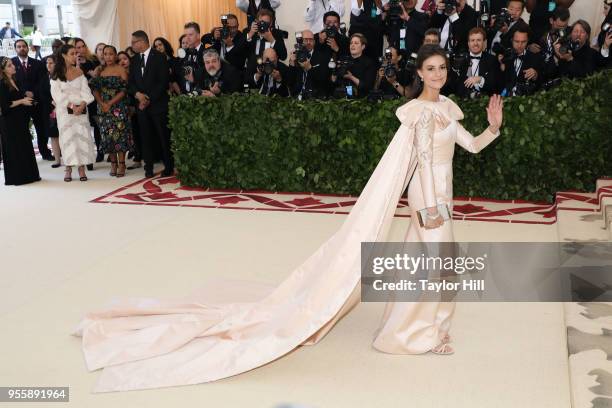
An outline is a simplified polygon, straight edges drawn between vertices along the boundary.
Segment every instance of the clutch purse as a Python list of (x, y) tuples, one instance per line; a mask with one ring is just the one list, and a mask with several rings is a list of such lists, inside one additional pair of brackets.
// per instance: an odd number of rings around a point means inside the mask
[[(450, 210), (446, 204), (438, 204), (437, 207), (438, 212), (444, 221), (448, 221), (451, 217)], [(424, 227), (427, 217), (427, 207), (417, 211), (417, 215), (418, 221), (421, 227)]]

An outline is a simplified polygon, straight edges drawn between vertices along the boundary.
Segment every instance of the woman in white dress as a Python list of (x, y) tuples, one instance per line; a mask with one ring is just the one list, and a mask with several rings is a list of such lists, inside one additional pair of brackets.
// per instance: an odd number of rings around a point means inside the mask
[(72, 181), (72, 167), (77, 165), (81, 181), (87, 181), (85, 170), (86, 165), (95, 161), (96, 156), (95, 147), (91, 135), (91, 128), (86, 110), (88, 104), (94, 100), (86, 78), (82, 71), (76, 67), (77, 58), (75, 48), (71, 45), (65, 44), (59, 49), (55, 70), (52, 76), (51, 85), (51, 94), (55, 103), (59, 134), (59, 141), (66, 168), (64, 181), (68, 182)]
[[(82, 344), (88, 370), (104, 369), (94, 391), (99, 392), (141, 389), (208, 382), (239, 374), (271, 362), (299, 347), (318, 343), (343, 316), (359, 303), (361, 284), (361, 242), (385, 242), (402, 193), (408, 186), (408, 197), (413, 217), (405, 241), (424, 242), (453, 242), (452, 220), (445, 220), (438, 211), (438, 204), (452, 205), (452, 161), (455, 143), (473, 153), (480, 151), (498, 137), (503, 117), (503, 104), (499, 96), (492, 97), (487, 108), (489, 127), (475, 138), (458, 122), (464, 118), (459, 106), (439, 93), (447, 80), (448, 62), (444, 49), (429, 44), (421, 48), (416, 62), (421, 83), (416, 98), (399, 108), (396, 113), (401, 125), (341, 228), (300, 265), (294, 269), (280, 285), (266, 292), (256, 287), (243, 287), (234, 282), (223, 285), (208, 284), (201, 292), (183, 300), (173, 301), (139, 298), (115, 301), (104, 309), (87, 314), (73, 334), (83, 337)], [(454, 309), (453, 302), (396, 302), (388, 305), (373, 343), (377, 350), (393, 354), (453, 354), (449, 332)], [(416, 210), (427, 209), (423, 227), (416, 222)]]

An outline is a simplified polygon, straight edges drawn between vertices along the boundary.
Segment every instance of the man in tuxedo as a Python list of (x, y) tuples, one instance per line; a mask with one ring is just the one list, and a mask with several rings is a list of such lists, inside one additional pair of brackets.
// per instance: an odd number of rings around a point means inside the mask
[(223, 94), (229, 94), (242, 91), (243, 86), (241, 73), (226, 61), (222, 61), (218, 52), (213, 48), (208, 48), (204, 53), (203, 59), (204, 65), (204, 70), (202, 74), (195, 78), (195, 82), (198, 83), (200, 88), (199, 93), (204, 96), (213, 97), (219, 96)]
[(275, 10), (281, 5), (281, 0), (236, 0), (236, 7), (246, 13), (248, 18), (248, 22), (254, 21), (258, 17), (256, 17), (261, 10), (267, 10), (271, 12), (274, 19), (275, 14)]
[(441, 39), (440, 46), (448, 51), (467, 51), (468, 34), (471, 29), (477, 26), (478, 17), (476, 11), (470, 6), (466, 4), (466, 0), (457, 0), (457, 7), (447, 7), (443, 0), (439, 0), (437, 6), (437, 10), (432, 16), (430, 22), (430, 27), (441, 29), (440, 35)]
[(461, 97), (468, 98), (473, 98), (483, 95), (491, 95), (501, 92), (501, 73), (498, 60), (493, 56), (485, 52), (486, 48), (486, 31), (482, 28), (478, 27), (471, 30), (468, 36), (469, 57), (464, 65), (460, 68), (459, 72), (453, 71), (451, 78), (453, 85), (454, 93)]
[(266, 9), (262, 9), (257, 15), (257, 19), (248, 27), (244, 30), (247, 52), (247, 60), (263, 57), (264, 49), (273, 48), (276, 52), (280, 60), (287, 59), (287, 50), (284, 41), (283, 35), (281, 31), (274, 28), (274, 18), (272, 12)]
[[(340, 15), (334, 11), (329, 11), (324, 14), (323, 21), (324, 29), (315, 34), (315, 49), (324, 52), (328, 53), (336, 57), (350, 55), (349, 50), (349, 38), (340, 30)], [(333, 36), (327, 36), (327, 31), (333, 32)]]
[(155, 157), (155, 142), (159, 143), (161, 147), (162, 159), (165, 167), (162, 173), (164, 177), (173, 175), (174, 169), (174, 163), (171, 148), (170, 133), (168, 127), (168, 106), (169, 66), (166, 56), (151, 47), (148, 36), (144, 31), (139, 30), (132, 34), (131, 46), (136, 53), (131, 61), (130, 66), (128, 91), (137, 101), (137, 112), (140, 131), (145, 174), (148, 179), (154, 176), (153, 169)]
[(560, 7), (567, 9), (573, 4), (574, 0), (526, 0), (526, 8), (528, 13), (530, 13), (529, 24), (532, 35), (531, 41), (539, 41), (551, 27), (550, 19), (555, 10)]
[(385, 11), (386, 33), (390, 46), (398, 50), (401, 55), (405, 57), (417, 52), (421, 46), (423, 42), (424, 35), (429, 23), (429, 17), (424, 13), (416, 11), (417, 0), (403, 0), (400, 4), (402, 12), (398, 18), (389, 16), (389, 2), (384, 7)]
[(500, 66), (504, 80), (504, 88), (502, 92), (502, 96), (526, 95), (531, 94), (539, 87), (541, 80), (541, 73), (543, 66), (543, 59), (539, 54), (535, 54), (527, 50), (529, 38), (529, 29), (528, 28), (520, 28), (515, 31), (512, 41), (512, 49), (510, 53), (501, 54), (497, 57), (500, 62)]
[(328, 95), (331, 89), (329, 63), (332, 55), (324, 50), (319, 50), (315, 49), (315, 43), (314, 34), (309, 30), (304, 30), (302, 34), (303, 45), (307, 53), (305, 61), (299, 61), (295, 52), (292, 53), (289, 60), (289, 66), (291, 78), (292, 90), (291, 94), (296, 96), (300, 99), (312, 97), (324, 97)]
[[(19, 89), (24, 92), (36, 102), (40, 102), (40, 96), (41, 82), (44, 78), (46, 74), (46, 68), (41, 61), (28, 57), (29, 47), (26, 41), (22, 39), (15, 40), (15, 48), (17, 56), (12, 58), (12, 62), (16, 68), (16, 83)], [(44, 160), (53, 161), (54, 159), (47, 145), (48, 139), (43, 116), (42, 107), (41, 103), (37, 103), (27, 109), (28, 113), (33, 121), (37, 136), (37, 142), (39, 151)]]
[(193, 91), (193, 84), (188, 82), (185, 78), (184, 72), (194, 72), (203, 70), (203, 55), (205, 48), (202, 43), (201, 38), (200, 25), (195, 22), (189, 22), (184, 25), (184, 40), (187, 44), (186, 55), (179, 63), (177, 77), (181, 93), (185, 94)]
[(570, 13), (568, 9), (561, 7), (557, 7), (553, 12), (550, 18), (550, 30), (543, 35), (538, 41), (530, 44), (529, 49), (531, 52), (542, 55), (544, 62), (542, 77), (543, 81), (551, 80), (558, 77), (558, 59), (555, 55), (555, 46), (561, 35), (569, 36), (568, 28), (570, 17)]
[(439, 45), (441, 41), (440, 34), (440, 30), (435, 28), (430, 28), (426, 30), (424, 34), (423, 45), (429, 44), (430, 45)]
[(246, 55), (247, 49), (245, 36), (239, 29), (238, 17), (233, 14), (226, 14), (227, 20), (225, 23), (225, 27), (218, 27), (214, 29), (212, 34), (213, 38), (213, 45), (223, 60), (225, 60), (238, 70), (242, 72), (245, 67)]
[(371, 60), (376, 61), (382, 56), (384, 39), (384, 27), (382, 19), (383, 10), (385, 3), (389, 0), (354, 0), (352, 3), (350, 21), (349, 37), (357, 33), (361, 34), (366, 37), (367, 46), (365, 53)]
[(251, 89), (256, 89), (259, 94), (270, 96), (277, 96), (289, 97), (289, 68), (283, 63), (279, 61), (274, 49), (270, 48), (264, 52), (263, 60), (257, 61), (247, 69), (246, 81)]
[[(530, 33), (528, 24), (523, 20), (521, 16), (524, 10), (524, 4), (523, 0), (509, 0), (507, 5), (508, 13), (511, 17), (511, 21), (509, 25), (504, 22), (499, 30), (490, 30), (488, 38), (491, 52), (494, 55), (500, 54), (501, 50), (496, 44), (500, 44), (505, 49), (512, 47), (512, 41), (514, 33), (519, 29), (526, 30)], [(495, 18), (491, 18), (491, 27), (495, 27)]]

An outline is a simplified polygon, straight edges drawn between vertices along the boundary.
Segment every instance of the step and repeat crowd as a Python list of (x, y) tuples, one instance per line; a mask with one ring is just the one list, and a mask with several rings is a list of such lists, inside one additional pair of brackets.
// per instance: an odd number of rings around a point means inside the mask
[[(340, 21), (345, 11), (343, 0), (307, 0), (304, 29), (291, 38), (276, 19), (276, 11), (282, 0), (237, 0), (237, 7), (247, 14), (247, 27), (240, 28), (237, 15), (220, 15), (219, 26), (204, 34), (197, 22), (186, 22), (183, 35), (176, 42), (162, 37), (152, 39), (143, 31), (133, 32), (130, 46), (120, 52), (113, 45), (97, 44), (92, 50), (81, 38), (64, 38), (53, 43), (53, 53), (39, 60), (28, 57), (29, 47), (24, 39), (15, 40), (16, 58), (0, 57), (0, 130), (5, 181), (6, 185), (20, 185), (40, 180), (30, 132), (30, 122), (35, 126), (39, 154), (56, 168), (65, 165), (64, 181), (72, 181), (72, 170), (76, 166), (80, 181), (87, 181), (86, 169), (92, 170), (95, 162), (110, 161), (110, 176), (123, 177), (127, 171), (143, 167), (146, 177), (153, 177), (153, 164), (162, 161), (164, 177), (175, 173), (168, 122), (168, 102), (172, 95), (216, 97), (234, 93), (253, 94), (300, 99), (353, 98), (382, 99), (411, 98), (416, 87), (416, 53), (423, 44), (437, 44), (446, 51), (448, 58), (448, 80), (442, 92), (470, 99), (499, 93), (503, 96), (527, 95), (556, 86), (564, 78), (581, 78), (610, 66), (610, 45), (612, 41), (612, 0), (606, 0), (600, 33), (592, 38), (590, 25), (584, 20), (573, 21), (568, 8), (574, 0), (479, 0), (477, 11), (463, 0), (426, 0), (421, 9), (416, 9), (417, 0), (352, 0), (349, 27)], [(521, 18), (526, 7), (530, 14), (529, 24)]]

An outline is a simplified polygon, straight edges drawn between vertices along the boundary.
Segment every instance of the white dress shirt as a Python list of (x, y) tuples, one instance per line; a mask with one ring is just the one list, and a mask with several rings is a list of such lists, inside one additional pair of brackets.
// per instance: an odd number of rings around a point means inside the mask
[(145, 67), (149, 57), (149, 55), (151, 51), (151, 47), (150, 47), (142, 53), (141, 54), (140, 52), (141, 58), (144, 53), (144, 63), (142, 67), (141, 68), (141, 72), (144, 77), (144, 67)]
[(305, 21), (310, 24), (310, 30), (315, 34), (321, 32), (324, 27), (323, 17), (326, 12), (333, 11), (337, 12), (341, 18), (344, 16), (345, 5), (343, 0), (307, 0), (308, 4), (305, 13)]
[[(236, 7), (246, 13), (248, 10), (249, 4), (249, 0), (236, 0)], [(277, 9), (281, 4), (281, 0), (270, 0), (270, 4), (273, 9)], [(255, 0), (255, 4), (257, 8), (261, 4), (261, 0)]]
[[(361, 7), (358, 6), (358, 1), (356, 0), (351, 0), (351, 13), (355, 15), (355, 16), (359, 16), (364, 9), (364, 6), (363, 3)], [(382, 0), (381, 4), (382, 4), (383, 8), (389, 1), (390, 0)], [(381, 15), (382, 14), (382, 10), (381, 9), (377, 7), (377, 15)], [(370, 13), (369, 9), (367, 12)]]

